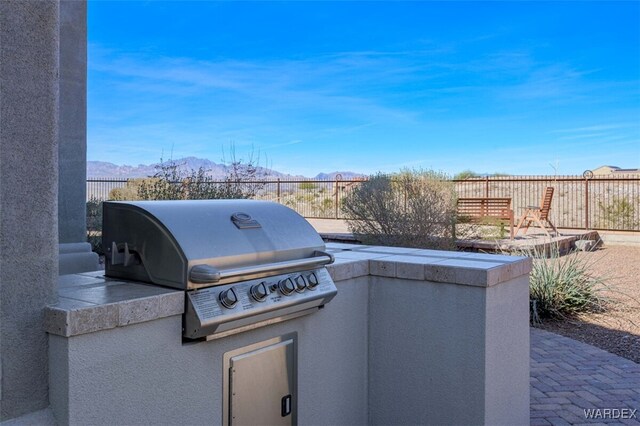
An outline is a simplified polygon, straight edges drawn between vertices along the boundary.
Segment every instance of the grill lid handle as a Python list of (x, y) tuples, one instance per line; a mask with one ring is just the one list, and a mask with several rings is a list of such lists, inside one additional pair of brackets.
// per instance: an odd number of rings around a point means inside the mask
[(333, 263), (335, 259), (332, 254), (322, 251), (314, 251), (313, 257), (266, 264), (254, 265), (244, 267), (225, 270), (220, 270), (212, 266), (204, 264), (196, 265), (192, 267), (189, 273), (189, 278), (193, 283), (202, 284), (206, 284), (215, 283), (223, 279), (232, 278), (248, 279), (252, 275), (266, 273), (281, 273), (292, 272), (296, 270), (318, 267)]

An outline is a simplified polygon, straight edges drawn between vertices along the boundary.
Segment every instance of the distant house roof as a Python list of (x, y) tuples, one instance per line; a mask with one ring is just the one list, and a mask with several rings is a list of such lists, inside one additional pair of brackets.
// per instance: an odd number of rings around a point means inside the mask
[(628, 168), (624, 169), (616, 166), (607, 165), (603, 165), (593, 170), (593, 173), (597, 175), (615, 174), (622, 173), (640, 174), (640, 169), (636, 168)]

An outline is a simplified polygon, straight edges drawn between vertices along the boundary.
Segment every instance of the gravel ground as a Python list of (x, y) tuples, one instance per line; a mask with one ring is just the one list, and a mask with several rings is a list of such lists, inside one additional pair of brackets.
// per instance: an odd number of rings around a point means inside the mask
[(580, 252), (579, 255), (591, 264), (590, 268), (595, 276), (606, 276), (608, 288), (603, 290), (603, 294), (612, 300), (604, 312), (583, 314), (576, 318), (559, 321), (546, 321), (539, 327), (549, 331), (590, 344), (633, 361), (640, 364), (640, 247), (624, 246), (605, 246), (591, 252)]

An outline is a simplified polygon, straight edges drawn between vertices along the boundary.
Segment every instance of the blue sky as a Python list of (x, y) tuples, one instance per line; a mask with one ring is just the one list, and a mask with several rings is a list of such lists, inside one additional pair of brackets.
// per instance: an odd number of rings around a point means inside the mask
[(231, 143), (236, 147), (237, 157), (245, 157), (252, 149), (278, 171), (308, 176), (342, 169), (365, 173), (396, 171), (403, 167), (432, 168), (453, 174), (465, 169), (516, 174), (577, 174), (604, 164), (640, 168), (640, 2), (167, 2), (89, 1), (88, 159), (131, 165), (153, 163), (163, 158), (193, 156), (220, 161)]

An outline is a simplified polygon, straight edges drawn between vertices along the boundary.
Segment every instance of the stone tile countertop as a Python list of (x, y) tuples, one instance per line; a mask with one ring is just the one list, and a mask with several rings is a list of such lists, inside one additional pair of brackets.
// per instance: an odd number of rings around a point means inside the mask
[(184, 292), (148, 284), (104, 277), (104, 270), (60, 276), (58, 283), (58, 302), (45, 308), (45, 331), (50, 333), (67, 337), (104, 330), (152, 320), (174, 315), (181, 315), (184, 311)]
[[(185, 292), (148, 284), (104, 277), (104, 271), (91, 272), (60, 276), (58, 284), (58, 302), (45, 308), (45, 332), (67, 337), (120, 327), (184, 313)], [(358, 245), (354, 244), (327, 243), (327, 251), (335, 256), (335, 262), (327, 267), (334, 280), (338, 281), (365, 276), (374, 276), (488, 287), (496, 285), (529, 273), (531, 269), (531, 259), (523, 257), (448, 251)]]
[(532, 266), (532, 259), (527, 257), (452, 251), (373, 246), (339, 243), (328, 243), (326, 247), (328, 252), (335, 256), (335, 262), (327, 267), (335, 281), (370, 275), (375, 276), (448, 283), (474, 286), (489, 287), (529, 273)]

